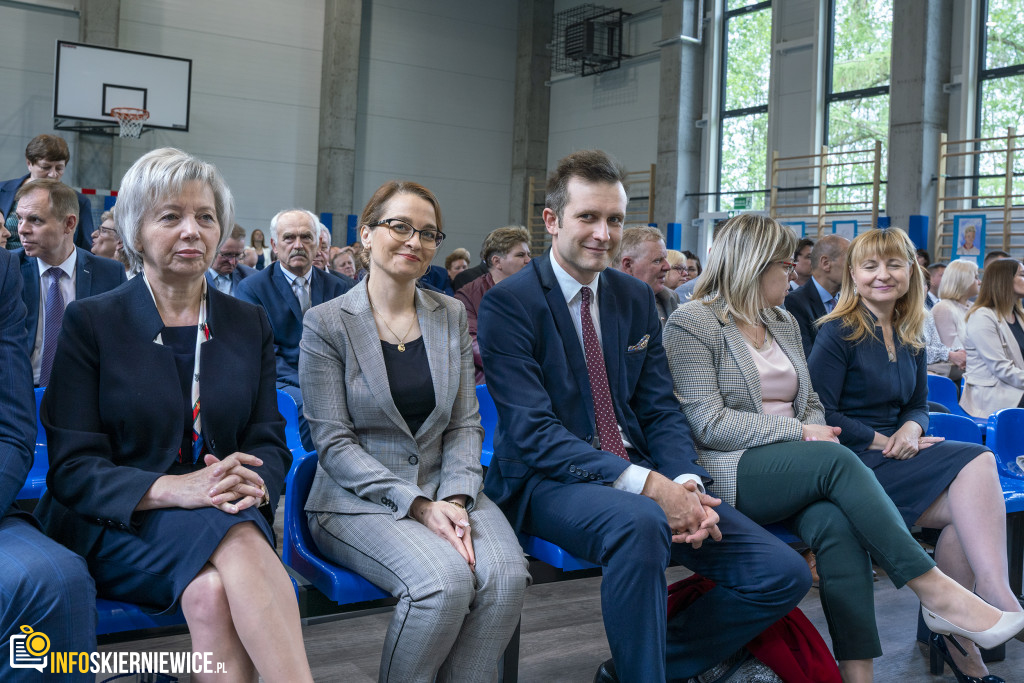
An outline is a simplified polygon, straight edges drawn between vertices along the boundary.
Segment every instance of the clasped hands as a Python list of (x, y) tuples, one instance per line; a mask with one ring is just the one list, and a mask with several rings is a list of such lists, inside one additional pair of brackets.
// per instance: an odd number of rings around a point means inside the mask
[(475, 570), (475, 558), (468, 512), (465, 508), (465, 496), (452, 497), (454, 502), (447, 500), (433, 501), (421, 496), (414, 499), (409, 511), (409, 516), (421, 523), (438, 536), (448, 541), (458, 553), (462, 556), (469, 566)]
[(264, 480), (251, 467), (261, 466), (264, 462), (256, 456), (240, 452), (236, 452), (221, 460), (211, 453), (203, 457), (206, 467), (184, 475), (166, 475), (159, 478), (151, 487), (137, 509), (149, 509), (163, 507), (177, 507), (187, 509), (215, 507), (229, 514), (236, 514), (240, 511), (261, 504), (265, 491)]
[(944, 437), (922, 436), (923, 431), (920, 425), (913, 421), (908, 421), (901, 426), (892, 436), (888, 437), (877, 432), (872, 442), (872, 448), (881, 450), (884, 457), (900, 460), (905, 460), (916, 456), (920, 450), (927, 448), (944, 440)]
[(694, 549), (699, 549), (704, 541), (710, 537), (713, 541), (719, 541), (723, 538), (718, 526), (719, 516), (714, 509), (722, 500), (701, 492), (694, 481), (689, 481), (679, 484), (656, 472), (651, 471), (648, 475), (642, 493), (656, 502), (664, 511), (672, 533), (672, 543), (689, 543)]

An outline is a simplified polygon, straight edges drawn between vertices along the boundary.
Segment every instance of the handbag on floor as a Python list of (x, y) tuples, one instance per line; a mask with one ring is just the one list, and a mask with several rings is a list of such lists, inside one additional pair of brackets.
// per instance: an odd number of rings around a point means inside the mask
[[(835, 659), (815, 627), (797, 607), (752, 640), (738, 653), (697, 677), (698, 683), (765, 683), (781, 681), (785, 683), (841, 683), (841, 677)], [(715, 587), (715, 583), (697, 573), (668, 587), (668, 619), (687, 607), (701, 595)]]

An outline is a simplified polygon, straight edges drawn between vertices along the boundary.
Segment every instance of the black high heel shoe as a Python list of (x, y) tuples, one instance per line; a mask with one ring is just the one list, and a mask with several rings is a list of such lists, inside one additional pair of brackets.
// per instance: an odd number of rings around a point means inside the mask
[[(938, 675), (942, 673), (944, 664), (948, 664), (959, 683), (1005, 683), (1004, 679), (990, 674), (980, 678), (965, 674), (954, 662), (946, 645), (945, 637), (937, 633), (932, 633), (929, 640), (929, 648), (930, 670), (933, 675)], [(950, 642), (966, 657), (967, 653), (955, 638), (950, 637)]]

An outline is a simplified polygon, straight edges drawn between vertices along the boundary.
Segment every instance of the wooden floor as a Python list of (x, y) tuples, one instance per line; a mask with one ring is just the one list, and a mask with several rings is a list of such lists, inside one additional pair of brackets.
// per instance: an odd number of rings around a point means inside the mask
[[(520, 681), (528, 682), (590, 683), (598, 665), (610, 656), (601, 619), (599, 590), (601, 578), (596, 577), (534, 585), (528, 590), (522, 618)], [(316, 681), (334, 683), (369, 683), (376, 680), (381, 645), (391, 612), (375, 614), (303, 626), (306, 648)], [(954, 681), (949, 669), (941, 676), (929, 676), (926, 658), (913, 640), (918, 600), (908, 588), (896, 591), (883, 576), (875, 585), (875, 602), (880, 633), (885, 653), (875, 664), (875, 681), (908, 683)], [(990, 672), (1014, 683), (1024, 681), (1024, 644), (1011, 640), (1006, 647), (1007, 659), (990, 665)], [(100, 647), (100, 651), (119, 650), (188, 650), (189, 636), (182, 635)], [(827, 632), (816, 589), (812, 589), (800, 606), (829, 643)], [(683, 578), (690, 573), (681, 567), (669, 570), (670, 582)]]

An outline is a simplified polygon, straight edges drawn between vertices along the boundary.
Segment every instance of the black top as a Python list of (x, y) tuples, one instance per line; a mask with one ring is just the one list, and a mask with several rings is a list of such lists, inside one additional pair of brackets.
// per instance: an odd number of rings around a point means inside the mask
[(405, 351), (399, 351), (398, 346), (381, 340), (381, 344), (391, 393), (395, 404), (414, 436), (436, 405), (433, 384), (422, 336), (414, 340), (405, 343)]
[[(176, 461), (168, 472), (170, 474), (182, 474), (193, 470), (192, 453), (192, 416), (191, 383), (195, 360), (197, 326), (166, 327), (160, 332), (163, 343), (173, 351), (184, 408), (182, 416), (183, 432), (179, 455)], [(205, 466), (199, 459), (195, 465)]]
[(1022, 328), (1022, 322), (1020, 317), (1018, 314), (1014, 323), (1009, 326), (1017, 343), (1020, 348), (1022, 355), (1024, 355), (1024, 328)]

